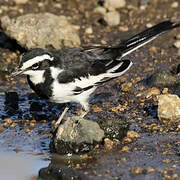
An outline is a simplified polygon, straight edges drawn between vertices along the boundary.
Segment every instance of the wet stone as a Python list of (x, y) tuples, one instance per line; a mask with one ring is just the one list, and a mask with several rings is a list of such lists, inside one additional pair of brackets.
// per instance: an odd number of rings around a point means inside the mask
[(89, 178), (87, 176), (80, 172), (69, 167), (61, 167), (53, 165), (49, 165), (47, 168), (43, 168), (39, 170), (39, 178), (43, 180), (88, 180)]
[(4, 101), (5, 107), (5, 112), (6, 110), (7, 114), (12, 115), (16, 113), (16, 112), (19, 108), (18, 104), (19, 98), (18, 94), (15, 92), (5, 92), (5, 103)]
[(178, 95), (180, 95), (180, 77), (179, 79), (180, 71), (180, 64), (175, 65), (170, 71), (167, 71), (157, 72), (152, 75), (148, 78), (146, 80), (147, 85), (148, 85), (152, 87), (157, 87), (163, 89), (163, 88), (167, 88), (174, 93)]
[(126, 118), (123, 116), (122, 116), (117, 119), (104, 119), (98, 120), (98, 123), (103, 130), (104, 130), (105, 136), (107, 138), (111, 139), (111, 140), (115, 139), (122, 140), (126, 135), (129, 128), (129, 123), (128, 123)]
[(51, 150), (52, 152), (56, 152), (60, 154), (77, 153), (84, 153), (89, 151), (93, 149), (98, 143), (102, 143), (102, 141), (104, 137), (104, 131), (99, 127), (98, 123), (95, 122), (90, 120), (87, 120), (77, 116), (73, 116), (75, 117), (67, 118), (67, 119), (64, 123), (59, 126), (53, 140), (52, 141), (50, 145)]

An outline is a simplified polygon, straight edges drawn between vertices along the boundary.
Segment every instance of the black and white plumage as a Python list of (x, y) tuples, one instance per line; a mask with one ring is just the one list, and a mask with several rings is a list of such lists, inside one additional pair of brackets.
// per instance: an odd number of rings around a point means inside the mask
[[(169, 21), (165, 21), (158, 24), (120, 43), (119, 45), (110, 47), (99, 46), (91, 47), (84, 47), (72, 48), (60, 50), (49, 51), (44, 49), (36, 48), (29, 51), (22, 55), (20, 60), (19, 67), (18, 71), (14, 72), (13, 75), (23, 74), (27, 74), (27, 79), (30, 86), (39, 96), (52, 102), (60, 103), (75, 102), (80, 103), (87, 114), (89, 109), (88, 104), (88, 100), (90, 96), (100, 84), (122, 75), (131, 67), (132, 63), (130, 60), (123, 60), (122, 58), (133, 51), (151, 41), (163, 33), (176, 27), (180, 26), (180, 24), (173, 23)], [(62, 119), (67, 109), (66, 107), (64, 114), (59, 118)]]

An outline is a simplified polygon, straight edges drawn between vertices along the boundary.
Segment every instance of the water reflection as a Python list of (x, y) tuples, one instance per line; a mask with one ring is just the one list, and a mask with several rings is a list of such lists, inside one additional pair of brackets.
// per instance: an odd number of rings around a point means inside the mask
[(50, 161), (45, 161), (39, 158), (39, 157), (28, 155), (19, 154), (14, 152), (0, 152), (0, 157), (1, 161), (0, 166), (0, 179), (3, 180), (36, 180), (37, 178), (39, 169), (48, 166), (49, 162)]

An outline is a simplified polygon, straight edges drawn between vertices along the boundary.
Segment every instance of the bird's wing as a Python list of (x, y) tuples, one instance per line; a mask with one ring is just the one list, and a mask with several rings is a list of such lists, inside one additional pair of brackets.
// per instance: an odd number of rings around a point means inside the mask
[(96, 86), (109, 80), (120, 76), (126, 72), (130, 67), (133, 63), (129, 60), (123, 60), (119, 61), (115, 60), (96, 60), (92, 63), (87, 63), (87, 62), (79, 64), (74, 64), (74, 66), (63, 71), (58, 75), (58, 81), (61, 85), (61, 83), (65, 84), (72, 83), (75, 85), (73, 90), (74, 94), (78, 94), (89, 89), (90, 88)]
[[(128, 60), (121, 60), (121, 58), (151, 41), (157, 37), (161, 34), (176, 27), (180, 27), (180, 24), (167, 21), (158, 24), (152, 27), (147, 29), (136, 35), (126, 40), (121, 42), (119, 45), (112, 47), (97, 46), (93, 47), (87, 47), (73, 48), (62, 52), (64, 53), (61, 58), (63, 61), (63, 66), (64, 70), (59, 74), (58, 79), (59, 83), (63, 83), (72, 82), (77, 79), (81, 80), (82, 78), (86, 78), (86, 79), (90, 77), (94, 79), (89, 82), (88, 86), (93, 86), (97, 84), (113, 78), (117, 77), (121, 75), (129, 69), (132, 64), (132, 62)], [(96, 81), (94, 80), (98, 77), (102, 77)]]

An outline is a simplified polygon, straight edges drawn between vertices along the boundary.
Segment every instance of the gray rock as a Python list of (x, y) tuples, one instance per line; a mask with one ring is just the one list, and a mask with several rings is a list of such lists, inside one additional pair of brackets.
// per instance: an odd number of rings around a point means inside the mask
[(151, 86), (152, 87), (156, 87), (161, 88), (161, 89), (166, 87), (174, 93), (180, 96), (180, 87), (179, 89), (180, 85), (180, 64), (178, 64), (172, 68), (173, 69), (169, 71), (165, 71), (157, 72), (155, 73), (148, 78), (146, 80), (147, 85)]
[(180, 99), (177, 95), (171, 94), (168, 94), (164, 95), (159, 95), (158, 98), (158, 116), (160, 120), (161, 121), (165, 123), (173, 123), (180, 122)]
[(105, 138), (107, 138), (112, 139), (110, 140), (116, 139), (120, 141), (121, 140), (126, 136), (127, 132), (129, 129), (129, 124), (126, 119), (126, 118), (122, 116), (118, 119), (104, 119), (98, 120), (98, 123), (102, 129), (103, 129), (105, 134)]
[(99, 127), (98, 123), (97, 123), (93, 121), (87, 120), (77, 116), (76, 116), (69, 118), (62, 124), (58, 127), (57, 132), (50, 146), (51, 146), (51, 150), (56, 152), (60, 154), (75, 153), (80, 153), (87, 152), (93, 149), (94, 147), (97, 143), (101, 143), (104, 137), (104, 131)]
[(21, 46), (29, 49), (32, 48), (39, 47), (44, 48), (53, 47), (57, 49), (58, 49), (64, 46), (72, 47), (81, 45), (80, 44), (80, 39), (77, 33), (76, 27), (72, 25), (66, 20), (68, 19), (64, 16), (58, 16), (48, 13), (41, 13), (37, 14), (29, 14), (14, 18), (11, 19), (7, 16), (1, 18), (2, 27), (6, 34), (17, 41)]
[(114, 26), (119, 25), (120, 21), (120, 14), (116, 11), (111, 11), (107, 13), (104, 15), (104, 20), (106, 21), (109, 26)]

